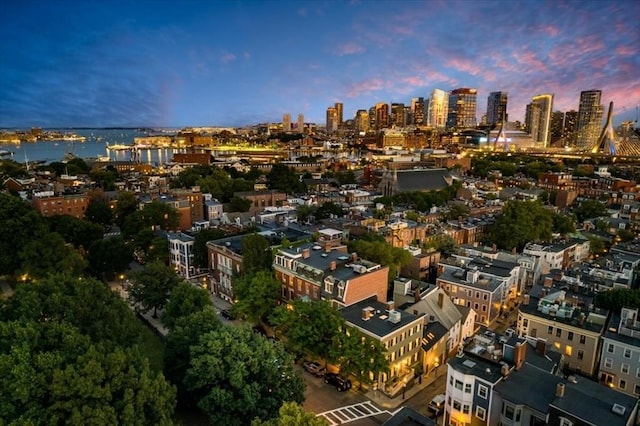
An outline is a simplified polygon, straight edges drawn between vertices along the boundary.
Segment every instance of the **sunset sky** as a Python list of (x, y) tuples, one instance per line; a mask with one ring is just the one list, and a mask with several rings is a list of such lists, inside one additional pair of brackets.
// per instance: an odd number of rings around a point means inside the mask
[(304, 114), (306, 121), (324, 125), (326, 108), (336, 102), (344, 102), (344, 119), (352, 118), (357, 109), (366, 109), (378, 102), (411, 102), (411, 97), (428, 97), (434, 88), (449, 90), (462, 87), (478, 88), (478, 121), (485, 112), (489, 91), (507, 91), (509, 120), (523, 120), (525, 106), (537, 93), (555, 93), (554, 110), (577, 110), (580, 90), (601, 89), (603, 105), (614, 100), (614, 123), (636, 119), (636, 108), (640, 103), (640, 0), (592, 1), (361, 1), (132, 1), (5, 1), (0, 8), (0, 127), (123, 126), (239, 126), (282, 119), (283, 113)]

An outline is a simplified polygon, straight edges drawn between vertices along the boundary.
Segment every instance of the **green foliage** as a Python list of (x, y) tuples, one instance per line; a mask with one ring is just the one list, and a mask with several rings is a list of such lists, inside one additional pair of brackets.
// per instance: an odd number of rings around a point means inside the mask
[(159, 227), (164, 230), (174, 230), (178, 228), (180, 215), (178, 211), (170, 205), (166, 203), (158, 201), (145, 204), (142, 210), (137, 210), (130, 214), (126, 217), (122, 226), (122, 234), (126, 237), (132, 237), (136, 235), (142, 230), (151, 230), (151, 228)]
[(581, 222), (587, 219), (606, 216), (607, 218), (609, 215), (606, 206), (602, 203), (596, 200), (591, 199), (587, 199), (574, 209), (574, 213), (575, 213), (579, 222)]
[(626, 242), (633, 241), (637, 236), (638, 235), (634, 232), (626, 229), (618, 230), (617, 237), (619, 237), (622, 242)]
[(56, 233), (47, 232), (26, 243), (18, 253), (18, 257), (21, 262), (20, 272), (34, 278), (41, 278), (46, 276), (51, 273), (60, 272), (71, 273), (78, 276), (86, 267), (86, 263), (79, 253), (74, 249), (72, 245), (67, 245), (61, 236)]
[(467, 217), (470, 212), (470, 207), (460, 203), (450, 204), (449, 211), (446, 215), (446, 218), (450, 220), (456, 220), (460, 217)]
[(205, 165), (195, 165), (179, 173), (176, 179), (175, 179), (169, 184), (173, 188), (190, 188), (198, 184), (196, 182), (204, 176), (209, 176), (212, 171), (212, 167)]
[(258, 419), (254, 419), (251, 424), (251, 426), (329, 426), (328, 420), (323, 417), (318, 417), (313, 413), (304, 411), (304, 410), (300, 405), (293, 402), (286, 402), (279, 408), (279, 413), (277, 418), (266, 421), (262, 421)]
[(198, 343), (190, 348), (191, 358), (190, 365), (184, 380), (187, 387), (196, 397), (199, 406), (209, 417), (211, 424), (238, 425), (246, 425), (256, 418), (266, 420), (277, 417), (279, 409), (285, 401), (302, 402), (304, 398), (304, 380), (294, 371), (292, 357), (284, 351), (282, 345), (273, 344), (248, 328), (222, 327), (200, 336)]
[(337, 204), (333, 202), (326, 202), (321, 205), (315, 209), (314, 216), (316, 220), (321, 220), (326, 219), (331, 217), (331, 215), (335, 216), (340, 217), (344, 216), (344, 212), (342, 208)]
[(8, 159), (0, 160), (0, 177), (25, 178), (29, 176), (24, 166), (16, 161)]
[(119, 236), (115, 236), (96, 241), (91, 246), (87, 258), (91, 273), (98, 277), (112, 279), (115, 275), (123, 272), (127, 270), (132, 259), (133, 251), (130, 245), (126, 244), (123, 238)]
[(553, 214), (553, 231), (560, 234), (564, 235), (569, 234), (575, 232), (575, 218), (571, 215), (566, 215), (561, 213)]
[(300, 299), (295, 299), (290, 306), (281, 305), (276, 308), (271, 318), (271, 322), (286, 339), (286, 344), (292, 353), (310, 353), (324, 359), (331, 359), (335, 354), (331, 348), (335, 338), (344, 326), (344, 320), (338, 311), (333, 308), (328, 301), (313, 301), (307, 302)]
[(596, 236), (593, 236), (589, 237), (589, 246), (590, 254), (593, 255), (603, 255), (606, 249), (604, 242), (602, 239)]
[(281, 285), (270, 270), (261, 270), (253, 274), (246, 274), (233, 278), (233, 287), (234, 295), (237, 301), (233, 306), (234, 313), (244, 316), (252, 322), (256, 322), (267, 319), (273, 312), (276, 307), (280, 297)]
[(296, 210), (297, 214), (298, 221), (299, 223), (303, 223), (310, 219), (314, 212), (314, 210), (311, 206), (305, 205), (299, 205)]
[(47, 225), (43, 217), (39, 215), (37, 211), (19, 197), (6, 194), (0, 192), (0, 227), (3, 231), (0, 241), (0, 275), (13, 274), (17, 272), (21, 265), (21, 259), (15, 254), (21, 252), (26, 245), (47, 233)]
[(252, 204), (250, 200), (245, 198), (239, 197), (232, 197), (229, 203), (229, 208), (231, 212), (246, 212), (250, 210)]
[(77, 248), (82, 247), (88, 249), (95, 242), (103, 238), (103, 227), (95, 223), (67, 215), (56, 215), (46, 219), (52, 232), (59, 234), (67, 243), (71, 243)]
[(206, 245), (207, 242), (222, 238), (226, 236), (225, 232), (217, 228), (207, 228), (199, 231), (195, 236), (194, 244), (192, 249), (193, 253), (193, 262), (194, 266), (202, 268), (208, 268), (208, 253)]
[(349, 243), (349, 251), (359, 253), (357, 254), (363, 258), (389, 267), (389, 281), (393, 280), (397, 275), (397, 270), (403, 266), (408, 265), (411, 261), (412, 257), (410, 253), (402, 248), (394, 247), (384, 241), (368, 241), (365, 239), (361, 238)]
[(515, 248), (522, 249), (527, 242), (534, 241), (547, 241), (551, 239), (553, 228), (553, 213), (543, 207), (542, 204), (536, 201), (508, 201), (503, 208), (502, 215), (498, 217), (489, 234), (488, 242), (494, 243), (499, 247), (508, 250)]
[(147, 249), (146, 258), (146, 262), (154, 262), (156, 261), (161, 263), (168, 264), (170, 259), (170, 255), (169, 242), (166, 238), (160, 237), (154, 237), (151, 241)]
[(388, 372), (389, 362), (386, 358), (385, 349), (381, 342), (365, 335), (355, 328), (347, 328), (344, 333), (339, 333), (334, 340), (332, 349), (334, 353), (333, 359), (337, 359), (337, 363), (340, 367), (340, 373), (345, 376), (353, 375), (361, 384), (371, 384), (376, 377), (381, 373)]
[(123, 226), (127, 217), (137, 211), (138, 206), (138, 202), (134, 193), (126, 191), (123, 191), (118, 194), (118, 197), (116, 207), (115, 223), (120, 227)]
[(162, 322), (170, 330), (174, 329), (178, 320), (195, 312), (201, 311), (208, 307), (213, 307), (212, 302), (206, 290), (195, 286), (187, 282), (183, 281), (176, 284), (172, 291), (162, 316)]
[(242, 241), (242, 252), (243, 260), (242, 264), (243, 272), (246, 274), (252, 275), (262, 270), (271, 270), (272, 260), (269, 241), (263, 236), (258, 234), (251, 234), (244, 237)]
[(115, 183), (118, 177), (118, 174), (115, 168), (108, 168), (101, 170), (94, 170), (89, 173), (89, 177), (95, 182), (97, 186), (101, 188), (105, 191), (112, 191), (116, 189)]
[(452, 252), (457, 245), (456, 240), (451, 236), (447, 234), (442, 233), (430, 238), (424, 243), (423, 247), (428, 250), (433, 249), (442, 252)]
[(640, 290), (636, 289), (615, 288), (611, 290), (598, 293), (595, 302), (596, 306), (607, 309), (614, 313), (619, 313), (622, 308), (625, 307), (636, 309), (640, 308)]
[(403, 206), (407, 208), (423, 212), (429, 211), (434, 206), (443, 206), (449, 201), (453, 200), (458, 190), (462, 186), (458, 181), (452, 185), (442, 190), (425, 192), (417, 191), (402, 192), (389, 197), (380, 197), (374, 200), (377, 203), (381, 203), (388, 207), (393, 206)]
[(304, 193), (305, 189), (304, 183), (300, 182), (299, 177), (295, 170), (281, 163), (275, 163), (267, 176), (269, 189), (276, 189), (284, 192), (288, 194)]
[(165, 306), (174, 287), (178, 284), (179, 280), (173, 269), (159, 262), (151, 262), (145, 269), (132, 273), (133, 283), (129, 292), (129, 295), (135, 303), (140, 304), (143, 312), (147, 312), (153, 308), (153, 317), (157, 319), (157, 310), (161, 309)]
[(102, 226), (112, 223), (113, 219), (113, 213), (109, 204), (106, 200), (97, 198), (91, 200), (85, 212), (85, 218), (90, 221), (97, 224), (104, 225)]

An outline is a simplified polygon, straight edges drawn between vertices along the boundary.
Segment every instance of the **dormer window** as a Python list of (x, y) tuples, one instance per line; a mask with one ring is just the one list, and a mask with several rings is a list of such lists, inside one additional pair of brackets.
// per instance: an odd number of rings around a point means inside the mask
[(342, 281), (341, 280), (338, 284), (338, 296), (339, 298), (343, 298), (344, 297), (345, 283)]
[(325, 292), (329, 293), (333, 293), (333, 288), (335, 280), (332, 276), (329, 276), (324, 279), (324, 288)]

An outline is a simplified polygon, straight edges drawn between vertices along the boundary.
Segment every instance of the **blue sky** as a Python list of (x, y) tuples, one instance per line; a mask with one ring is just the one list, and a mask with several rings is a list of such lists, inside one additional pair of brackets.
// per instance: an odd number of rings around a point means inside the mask
[(554, 110), (577, 110), (580, 90), (602, 89), (604, 104), (615, 101), (615, 122), (636, 118), (636, 107), (640, 102), (640, 0), (596, 1), (379, 1), (375, 0), (345, 1), (142, 1), (24, 0), (5, 2), (0, 7), (0, 127), (242, 125), (281, 120), (283, 113), (304, 114), (307, 122), (324, 123), (326, 108), (336, 102), (344, 102), (344, 119), (379, 102), (410, 102), (412, 97), (427, 97), (434, 88), (449, 90), (460, 87), (478, 88), (478, 119), (485, 113), (487, 96), (492, 90), (509, 92), (509, 120), (523, 120), (525, 106), (537, 93), (555, 93)]

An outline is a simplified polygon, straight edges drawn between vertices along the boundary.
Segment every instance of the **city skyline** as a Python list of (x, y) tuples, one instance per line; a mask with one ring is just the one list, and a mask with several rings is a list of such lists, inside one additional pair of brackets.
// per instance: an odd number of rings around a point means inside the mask
[(342, 120), (352, 119), (358, 109), (368, 110), (379, 103), (411, 105), (411, 98), (423, 97), (426, 102), (434, 89), (449, 91), (462, 87), (477, 88), (477, 122), (485, 113), (490, 92), (507, 92), (509, 121), (524, 120), (525, 108), (537, 94), (554, 93), (553, 111), (578, 110), (581, 91), (602, 90), (602, 104), (614, 101), (614, 123), (636, 119), (640, 96), (640, 30), (630, 17), (639, 15), (640, 5), (637, 1), (603, 2), (410, 1), (402, 2), (206, 2), (197, 0), (188, 2), (51, 2), (29, 1), (6, 4), (0, 17), (0, 127), (145, 126), (238, 126), (281, 121), (284, 114), (303, 114), (306, 122), (324, 123), (327, 107), (341, 103)]

